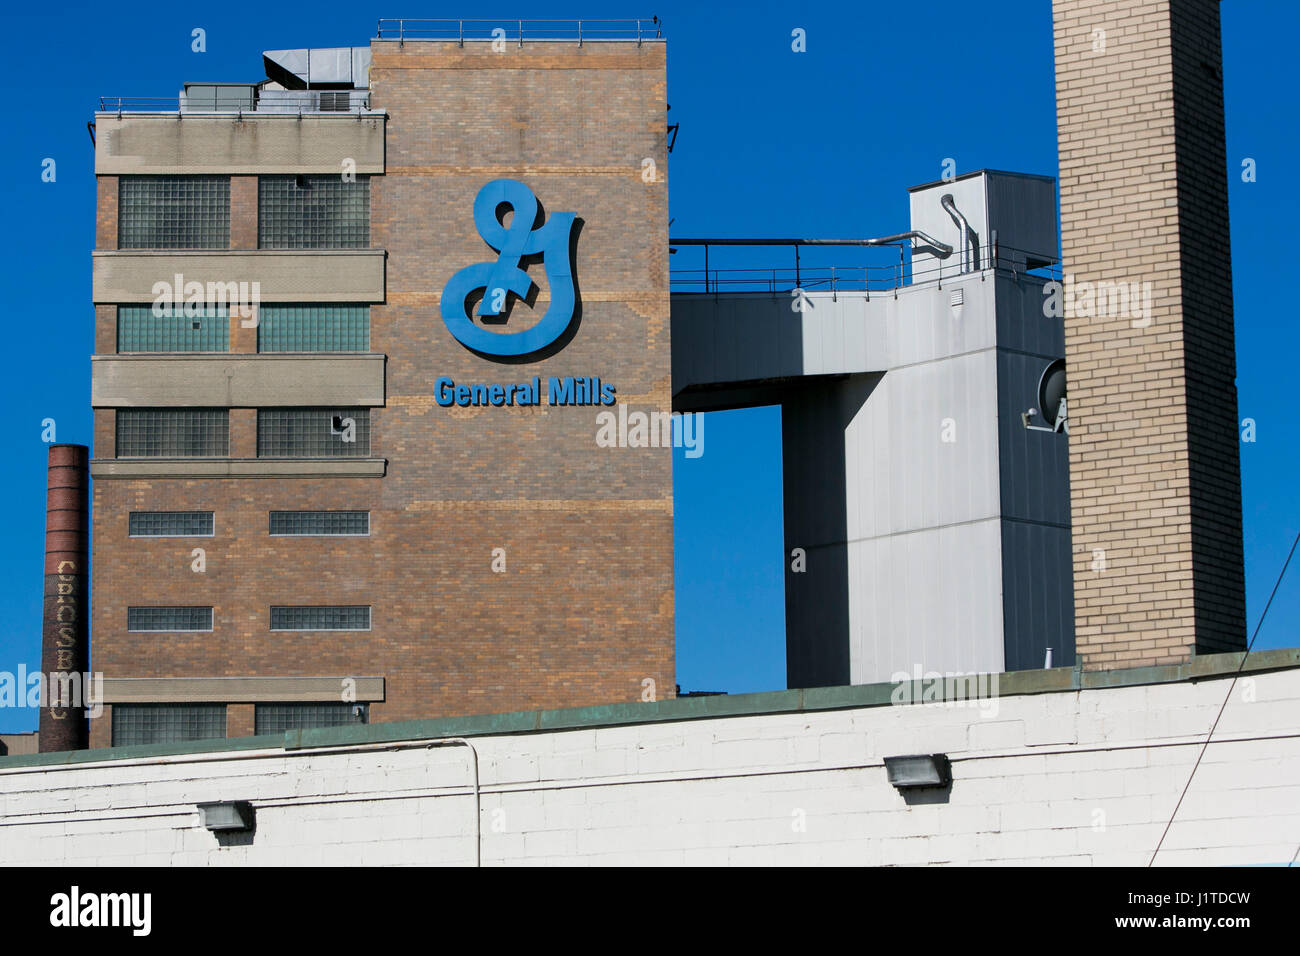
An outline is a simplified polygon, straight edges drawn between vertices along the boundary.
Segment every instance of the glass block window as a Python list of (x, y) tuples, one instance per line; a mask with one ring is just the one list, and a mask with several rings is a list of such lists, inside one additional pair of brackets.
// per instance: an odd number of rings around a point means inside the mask
[(212, 536), (214, 532), (214, 513), (209, 511), (194, 511), (190, 512), (130, 512), (129, 517), (129, 536), (134, 537), (203, 537)]
[(355, 181), (347, 182), (338, 174), (265, 176), (259, 178), (259, 247), (267, 249), (314, 249), (367, 248), (370, 244), (370, 184), (368, 176), (357, 176)]
[(228, 176), (121, 176), (119, 180), (118, 221), (118, 246), (122, 249), (228, 249), (230, 244), (230, 181)]
[(269, 521), (269, 531), (270, 535), (291, 536), (364, 536), (369, 534), (370, 516), (369, 511), (271, 511)]
[(255, 735), (278, 733), (291, 730), (342, 726), (368, 723), (368, 704), (331, 702), (321, 703), (306, 703), (260, 704), (255, 705)]
[(112, 746), (124, 746), (174, 743), (226, 737), (226, 704), (194, 704), (168, 703), (164, 704), (116, 704), (112, 706)]
[(368, 457), (370, 453), (370, 410), (366, 408), (281, 408), (258, 410), (258, 456), (274, 458), (293, 457), (316, 458), (351, 457)]
[(258, 352), (365, 352), (369, 350), (369, 307), (365, 305), (263, 305), (259, 311), (258, 334)]
[(189, 314), (187, 309), (167, 309), (162, 316), (155, 315), (152, 305), (136, 306), (121, 305), (117, 311), (117, 352), (122, 353), (182, 352), (229, 352), (229, 319), (225, 306), (202, 307)]
[(370, 606), (272, 606), (270, 610), (270, 630), (277, 631), (366, 631), (370, 629), (371, 610)]
[(228, 453), (229, 413), (227, 409), (118, 409), (116, 416), (116, 456), (120, 458), (133, 457), (226, 457)]
[(128, 632), (162, 632), (211, 631), (213, 627), (213, 609), (209, 607), (165, 606), (152, 606), (148, 607), (129, 607), (127, 628)]

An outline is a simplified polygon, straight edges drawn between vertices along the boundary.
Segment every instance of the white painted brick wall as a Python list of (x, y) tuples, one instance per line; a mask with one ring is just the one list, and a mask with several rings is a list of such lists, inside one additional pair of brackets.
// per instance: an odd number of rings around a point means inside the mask
[[(482, 856), (485, 865), (573, 863), (686, 865), (1019, 863), (1145, 865), (1230, 684), (1222, 680), (1000, 698), (996, 711), (930, 705), (722, 718), (684, 722), (474, 738), (480, 761)], [(468, 749), (417, 744), (334, 751), (241, 753), (0, 770), (0, 862), (10, 864), (315, 865), (472, 864), (475, 814)], [(1235, 692), (1157, 861), (1163, 865), (1287, 863), (1300, 845), (1300, 669), (1251, 676), (1251, 695)], [(883, 756), (944, 751), (952, 759), (954, 784), (945, 802), (907, 802), (887, 783)], [(257, 831), (250, 846), (222, 846), (200, 825), (195, 803), (217, 799), (250, 799), (257, 809)]]

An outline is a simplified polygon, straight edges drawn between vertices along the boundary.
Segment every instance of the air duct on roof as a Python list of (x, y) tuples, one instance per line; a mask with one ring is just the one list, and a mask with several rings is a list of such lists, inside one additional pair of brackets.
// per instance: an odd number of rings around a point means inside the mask
[(289, 90), (324, 89), (369, 89), (370, 47), (307, 49), (264, 51), (263, 59), (267, 77)]

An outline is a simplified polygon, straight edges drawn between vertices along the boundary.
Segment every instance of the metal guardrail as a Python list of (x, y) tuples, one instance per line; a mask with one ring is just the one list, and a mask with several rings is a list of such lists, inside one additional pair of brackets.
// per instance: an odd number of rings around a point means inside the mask
[[(861, 240), (718, 240), (670, 239), (670, 247), (677, 251), (691, 247), (702, 247), (704, 254), (704, 267), (699, 269), (670, 268), (670, 288), (672, 292), (713, 294), (726, 292), (787, 293), (795, 289), (814, 291), (896, 292), (906, 287), (936, 283), (993, 270), (1059, 281), (1062, 276), (1061, 265), (1029, 268), (1025, 265), (1026, 251), (999, 246), (980, 249), (972, 268), (963, 273), (959, 254), (926, 259), (921, 269), (915, 270), (908, 254), (909, 242), (871, 243)], [(787, 267), (716, 268), (709, 264), (709, 248), (736, 246), (790, 247), (794, 252), (795, 265)], [(897, 249), (898, 260), (876, 265), (808, 265), (800, 261), (799, 250), (811, 246), (850, 246), (879, 249)]]
[(407, 40), (430, 40), (455, 41), (462, 45), (467, 40), (504, 40), (522, 47), (525, 41), (575, 41), (580, 45), (586, 42), (633, 41), (639, 43), (662, 40), (662, 24), (657, 17), (618, 19), (416, 19), (379, 19), (376, 39), (403, 42)]
[(195, 105), (183, 95), (174, 97), (139, 97), (105, 96), (98, 98), (98, 113), (177, 114), (212, 116), (277, 115), (299, 116), (307, 114), (318, 115), (358, 115), (370, 112), (368, 90), (334, 91), (304, 90), (286, 91), (276, 90), (260, 94), (251, 107), (240, 105), (219, 106), (208, 103)]
[(180, 97), (162, 98), (109, 96), (99, 98), (97, 112), (170, 113), (179, 112), (180, 106)]

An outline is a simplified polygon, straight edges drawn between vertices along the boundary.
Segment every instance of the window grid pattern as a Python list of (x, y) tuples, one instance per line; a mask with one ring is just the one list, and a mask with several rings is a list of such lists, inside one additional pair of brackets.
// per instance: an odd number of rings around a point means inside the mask
[(370, 629), (371, 610), (370, 606), (272, 606), (270, 610), (270, 629), (274, 631), (365, 631)]
[(271, 511), (269, 518), (269, 534), (283, 536), (364, 536), (370, 533), (370, 515), (368, 511)]
[(227, 457), (229, 445), (229, 412), (225, 409), (118, 409), (116, 416), (116, 456), (120, 458), (135, 457)]
[(284, 409), (259, 409), (258, 414), (258, 456), (270, 458), (331, 458), (368, 457), (370, 453), (370, 410), (366, 408), (288, 408)]
[(122, 353), (188, 352), (229, 352), (229, 320), (226, 308), (222, 306), (204, 307), (192, 310), (187, 308), (168, 309), (161, 315), (155, 315), (152, 306), (122, 306), (117, 309), (117, 352)]
[(370, 184), (368, 176), (357, 176), (354, 182), (346, 182), (340, 175), (264, 176), (259, 178), (259, 249), (313, 249), (368, 248), (370, 243)]
[(368, 305), (262, 305), (258, 318), (258, 352), (368, 352), (370, 319)]
[(343, 726), (368, 723), (368, 704), (328, 702), (316, 703), (256, 704), (255, 709), (255, 735), (278, 733), (292, 730)]
[(214, 532), (214, 512), (193, 512), (131, 512), (129, 516), (129, 536), (134, 537), (211, 537)]
[(230, 181), (228, 176), (124, 176), (119, 178), (118, 247), (122, 249), (228, 249), (230, 244)]
[(169, 703), (165, 704), (115, 704), (112, 708), (112, 747), (124, 746), (173, 743), (226, 737), (226, 704), (193, 704)]
[(129, 632), (160, 632), (211, 631), (213, 624), (213, 607), (161, 606), (150, 607), (129, 607), (127, 628)]

